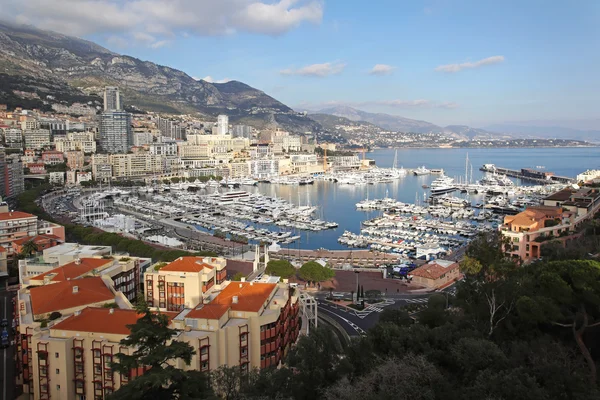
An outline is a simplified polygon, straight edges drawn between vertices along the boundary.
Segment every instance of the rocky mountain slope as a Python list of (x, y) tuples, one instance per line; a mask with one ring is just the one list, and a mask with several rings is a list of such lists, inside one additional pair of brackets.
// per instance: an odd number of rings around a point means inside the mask
[(151, 111), (192, 113), (196, 112), (211, 118), (221, 113), (228, 114), (233, 124), (239, 121), (260, 128), (281, 126), (286, 129), (301, 132), (320, 129), (318, 123), (295, 111), (261, 91), (240, 82), (233, 81), (219, 84), (194, 79), (182, 71), (124, 55), (120, 55), (88, 41), (26, 26), (20, 26), (0, 22), (0, 73), (15, 76), (28, 76), (40, 81), (61, 81), (80, 89), (82, 93), (95, 93), (105, 85), (118, 85), (124, 94), (125, 103)]

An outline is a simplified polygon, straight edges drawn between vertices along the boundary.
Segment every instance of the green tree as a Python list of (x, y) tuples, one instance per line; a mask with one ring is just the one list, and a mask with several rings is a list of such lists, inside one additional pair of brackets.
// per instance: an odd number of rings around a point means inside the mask
[(585, 341), (585, 334), (591, 327), (600, 326), (600, 263), (595, 261), (572, 260), (533, 264), (524, 269), (524, 278), (521, 283), (524, 288), (523, 293), (527, 293), (518, 299), (517, 306), (520, 317), (543, 326), (563, 327), (569, 329), (580, 352), (586, 361), (589, 369), (589, 379), (592, 384), (596, 385), (597, 375), (596, 364)]
[(332, 269), (313, 261), (311, 261), (306, 263), (299, 269), (298, 273), (301, 279), (308, 282), (322, 282), (331, 279), (335, 276), (335, 271)]
[(406, 310), (385, 308), (380, 314), (379, 321), (380, 324), (386, 323), (390, 323), (395, 324), (399, 326), (410, 326), (414, 322)]
[(265, 272), (270, 275), (278, 276), (284, 279), (288, 279), (296, 274), (296, 269), (289, 261), (285, 260), (270, 260), (267, 265)]
[(128, 326), (130, 333), (128, 337), (120, 341), (121, 345), (136, 350), (130, 355), (119, 352), (116, 356), (117, 361), (112, 362), (111, 368), (113, 372), (127, 375), (133, 370), (145, 369), (144, 373), (120, 388), (109, 397), (112, 400), (161, 399), (194, 399), (203, 398), (212, 395), (208, 379), (198, 371), (185, 371), (175, 366), (181, 362), (189, 366), (195, 350), (189, 344), (173, 339), (177, 332), (169, 327), (168, 317), (164, 314), (152, 312), (148, 307), (142, 296), (138, 297), (137, 310), (141, 315), (135, 324)]
[(37, 253), (38, 249), (37, 246), (33, 240), (28, 240), (22, 246), (20, 254), (24, 257), (28, 257), (36, 253)]

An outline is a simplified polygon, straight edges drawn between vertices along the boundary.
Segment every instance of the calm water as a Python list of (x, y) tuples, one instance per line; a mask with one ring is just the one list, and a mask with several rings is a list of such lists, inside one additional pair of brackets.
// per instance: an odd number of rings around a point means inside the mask
[[(393, 183), (370, 185), (344, 185), (328, 182), (316, 181), (314, 185), (294, 186), (262, 184), (250, 190), (271, 196), (277, 196), (298, 205), (316, 205), (320, 207), (316, 215), (323, 219), (340, 223), (337, 229), (318, 232), (309, 232), (299, 231), (302, 240), (289, 246), (293, 248), (316, 249), (321, 247), (331, 249), (341, 249), (346, 248), (337, 242), (338, 237), (346, 230), (359, 234), (361, 221), (380, 215), (379, 211), (365, 212), (357, 211), (355, 207), (356, 203), (366, 198), (380, 198), (388, 196), (407, 203), (423, 202), (425, 189), (421, 186), (430, 183), (437, 175), (416, 176), (408, 175)], [(484, 174), (478, 170), (483, 164), (491, 163), (501, 167), (516, 169), (540, 166), (558, 175), (573, 177), (587, 169), (600, 169), (600, 148), (549, 148), (547, 149), (398, 149), (398, 167), (413, 168), (424, 165), (428, 168), (443, 168), (448, 176), (464, 180), (465, 172), (465, 163), (467, 152), (471, 163), (474, 181), (478, 179)], [(392, 167), (396, 150), (386, 149), (367, 153), (366, 157), (375, 160), (379, 167)]]

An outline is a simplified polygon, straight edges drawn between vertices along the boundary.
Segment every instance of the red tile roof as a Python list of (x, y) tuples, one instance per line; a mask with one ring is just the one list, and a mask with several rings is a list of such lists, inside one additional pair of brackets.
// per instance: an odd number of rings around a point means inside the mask
[[(118, 309), (116, 307), (111, 315), (109, 308), (88, 307), (80, 311), (82, 312), (78, 315), (74, 315), (53, 326), (52, 329), (73, 331), (129, 335), (130, 331), (127, 325), (135, 324), (142, 314), (138, 314), (136, 310)], [(178, 313), (170, 312), (163, 312), (168, 318), (170, 322)]]
[[(276, 284), (264, 283), (232, 282), (222, 290), (211, 303), (197, 306), (198, 307), (187, 314), (186, 318), (217, 319), (224, 315), (229, 309), (235, 311), (258, 312), (268, 299), (277, 286)], [(237, 298), (237, 303), (232, 302), (235, 295)]]
[(460, 267), (458, 263), (454, 263), (446, 267), (443, 266), (434, 262), (428, 263), (421, 266), (412, 271), (410, 274), (428, 279), (438, 280), (442, 275)]
[(57, 240), (61, 241), (63, 240), (59, 237), (55, 235), (51, 234), (46, 234), (42, 235), (37, 235), (33, 237), (29, 236), (18, 239), (12, 242), (18, 245), (22, 245), (31, 240), (32, 241), (36, 244), (49, 239), (50, 240)]
[(86, 307), (79, 315), (74, 315), (60, 322), (52, 327), (52, 329), (73, 331), (129, 335), (130, 331), (127, 325), (135, 324), (141, 315), (134, 310), (113, 309), (112, 315), (109, 308)]
[(0, 253), (8, 252), (7, 251), (7, 249), (2, 246), (0, 246)]
[[(43, 314), (92, 304), (96, 303), (113, 301), (115, 296), (100, 277), (91, 277), (54, 283), (46, 285), (34, 287), (30, 289), (31, 304), (33, 313), (35, 315)], [(72, 293), (75, 286), (79, 287), (77, 293)]]
[[(77, 260), (51, 270), (45, 273), (36, 276), (30, 279), (33, 280), (44, 280), (45, 277), (49, 277), (52, 282), (71, 280), (82, 276), (90, 272), (94, 269), (98, 269), (114, 262), (112, 259), (92, 258), (81, 258), (78, 264)], [(55, 276), (51, 277), (51, 274), (56, 274)]]
[(23, 212), (17, 211), (13, 211), (9, 212), (4, 212), (0, 213), (0, 220), (9, 220), (27, 218), (34, 218), (32, 217), (38, 218), (34, 216), (34, 215)]
[(201, 272), (205, 268), (213, 269), (214, 266), (204, 263), (204, 257), (199, 257), (188, 256), (184, 257), (181, 257), (175, 260), (159, 270), (161, 271), (188, 272)]

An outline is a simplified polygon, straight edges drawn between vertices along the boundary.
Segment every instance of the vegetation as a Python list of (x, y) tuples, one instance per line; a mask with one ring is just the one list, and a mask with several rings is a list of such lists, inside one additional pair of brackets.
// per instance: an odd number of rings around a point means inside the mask
[(232, 278), (232, 281), (241, 281), (243, 277), (244, 279), (245, 277), (245, 275), (241, 272), (236, 272)]
[(56, 311), (52, 312), (48, 317), (50, 321), (53, 321), (62, 317), (62, 314), (60, 312)]
[(289, 261), (285, 260), (270, 260), (267, 265), (265, 272), (270, 275), (278, 276), (284, 279), (288, 279), (296, 274), (296, 269)]
[(131, 332), (129, 336), (120, 342), (121, 346), (136, 348), (132, 354), (117, 353), (116, 361), (111, 364), (112, 371), (120, 374), (127, 375), (132, 371), (145, 370), (142, 374), (125, 385), (108, 397), (112, 400), (127, 399), (127, 400), (146, 399), (193, 399), (205, 398), (213, 394), (206, 376), (200, 372), (193, 370), (185, 371), (173, 365), (181, 361), (186, 365), (190, 365), (195, 350), (187, 343), (172, 338), (177, 332), (168, 328), (169, 322), (167, 315), (150, 311), (142, 296), (138, 296), (137, 311), (142, 315), (134, 325), (127, 325)]
[(308, 283), (313, 282), (313, 283), (326, 281), (332, 279), (335, 275), (335, 271), (314, 261), (310, 261), (302, 265), (298, 272), (299, 277)]
[(386, 308), (380, 315), (379, 323), (363, 337), (353, 340), (347, 349), (341, 349), (330, 331), (320, 328), (301, 338), (286, 360), (287, 364), (279, 369), (251, 371), (242, 379), (235, 378), (235, 370), (229, 372), (230, 390), (225, 399), (261, 399), (266, 398), (304, 400), (320, 398), (331, 400), (419, 399), (470, 400), (489, 399), (544, 400), (548, 399), (577, 400), (600, 398), (595, 367), (600, 360), (600, 263), (595, 261), (562, 261), (542, 262), (518, 267), (504, 256), (500, 250), (502, 245), (497, 235), (484, 235), (476, 240), (468, 251), (470, 268), (475, 266), (458, 285), (456, 297), (441, 293), (431, 296), (425, 309), (411, 316), (404, 310)]

